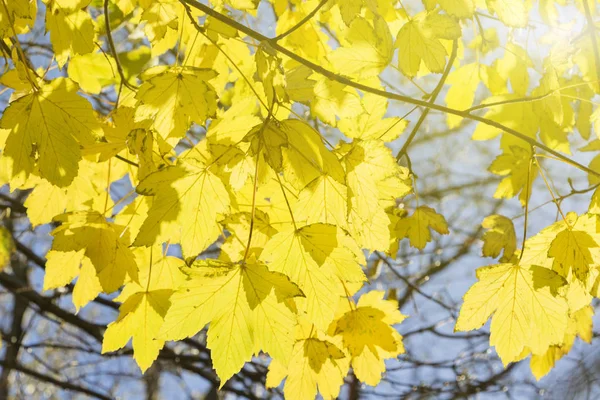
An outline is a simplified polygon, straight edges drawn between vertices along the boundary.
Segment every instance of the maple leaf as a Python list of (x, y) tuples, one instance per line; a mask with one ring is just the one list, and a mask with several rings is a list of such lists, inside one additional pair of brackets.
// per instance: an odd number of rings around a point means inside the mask
[(77, 82), (83, 91), (94, 94), (99, 94), (104, 86), (114, 84), (117, 77), (115, 74), (117, 68), (114, 59), (109, 55), (101, 53), (91, 53), (83, 55), (76, 55), (70, 60), (67, 71), (69, 76), (73, 81)]
[(296, 341), (294, 345), (289, 363), (283, 363), (275, 359), (271, 362), (267, 377), (268, 387), (275, 387), (287, 376), (284, 388), (284, 395), (291, 400), (297, 400), (316, 397), (318, 392), (325, 399), (334, 399), (338, 397), (340, 389), (344, 382), (344, 378), (349, 368), (350, 359), (341, 349), (341, 341), (320, 333), (313, 329), (311, 325), (301, 320), (297, 328)]
[(395, 46), (399, 48), (399, 69), (407, 76), (412, 77), (416, 76), (420, 68), (422, 62), (430, 72), (442, 72), (444, 68), (447, 52), (440, 39), (455, 39), (461, 36), (461, 32), (460, 27), (455, 20), (448, 16), (435, 13), (420, 14), (406, 23), (400, 30), (396, 39)]
[(347, 137), (368, 140), (372, 139), (390, 142), (398, 138), (402, 133), (408, 124), (408, 120), (397, 117), (384, 118), (388, 105), (387, 99), (375, 95), (365, 94), (361, 100), (363, 108), (363, 112), (354, 117), (342, 119), (338, 123), (338, 127)]
[(281, 66), (281, 59), (278, 57), (276, 52), (270, 47), (268, 43), (262, 42), (256, 53), (256, 60), (258, 76), (263, 83), (265, 94), (269, 104), (273, 104), (274, 100), (281, 102), (288, 102), (288, 97), (285, 90), (286, 83), (283, 69)]
[(185, 279), (185, 275), (180, 271), (180, 267), (184, 265), (182, 260), (174, 257), (163, 256), (161, 246), (155, 246), (147, 249), (143, 248), (136, 252), (136, 260), (140, 268), (138, 282), (132, 282), (127, 284), (120, 295), (116, 300), (122, 302), (117, 319), (109, 324), (103, 338), (102, 353), (113, 352), (125, 346), (132, 337), (134, 356), (142, 372), (146, 371), (157, 357), (164, 344), (163, 340), (155, 339), (164, 320), (165, 315), (170, 306), (170, 297)]
[(528, 201), (531, 196), (533, 183), (538, 173), (538, 168), (536, 164), (531, 161), (532, 153), (531, 149), (518, 146), (510, 146), (510, 150), (497, 157), (492, 163), (488, 169), (492, 173), (502, 176), (507, 176), (500, 183), (494, 195), (495, 198), (511, 198), (519, 194), (519, 199), (523, 205)]
[(509, 26), (522, 28), (527, 25), (528, 18), (527, 14), (528, 14), (527, 6), (524, 2), (517, 0), (486, 0), (487, 7), (491, 13), (496, 13), (502, 22)]
[[(406, 195), (412, 190), (406, 173), (396, 162), (389, 149), (380, 140), (371, 140), (369, 141), (354, 141), (349, 149), (341, 148), (342, 152), (347, 150), (343, 159), (347, 174), (348, 198), (348, 205), (349, 211), (348, 220), (349, 230), (362, 248), (386, 251), (389, 247), (391, 235), (390, 230), (390, 220), (381, 204), (386, 204), (384, 200), (391, 198), (395, 199)], [(391, 191), (386, 190), (390, 187), (385, 184), (390, 178), (394, 184)]]
[(510, 80), (511, 87), (514, 93), (521, 96), (526, 94), (529, 86), (529, 79), (528, 68), (533, 68), (533, 63), (525, 50), (520, 46), (512, 42), (508, 42), (506, 48), (506, 50), (502, 58), (496, 62), (496, 71), (506, 80)]
[(454, 331), (466, 331), (480, 328), (492, 314), (490, 345), (494, 346), (504, 365), (519, 360), (524, 347), (529, 347), (534, 354), (543, 354), (552, 345), (562, 343), (567, 326), (568, 307), (566, 300), (558, 294), (558, 289), (565, 284), (564, 280), (552, 270), (536, 266), (526, 267), (507, 263), (477, 269), (478, 282), (470, 288), (464, 297), (464, 301)]
[(473, 0), (425, 0), (426, 5), (428, 10), (433, 9), (434, 2), (439, 4), (441, 8), (449, 14), (458, 18), (461, 19), (471, 18), (473, 16), (475, 9), (475, 5)]
[[(492, 120), (507, 127), (518, 130), (524, 134), (531, 137), (535, 137), (539, 129), (539, 119), (530, 117), (534, 114), (532, 103), (528, 102), (512, 102), (522, 97), (517, 94), (502, 95), (494, 96), (487, 99), (483, 102), (484, 104), (505, 103), (497, 106), (491, 107), (489, 111), (485, 113), (485, 118)], [(485, 124), (478, 124), (472, 136), (473, 140), (491, 140), (499, 135), (503, 132), (495, 127)], [(507, 146), (503, 145), (502, 148), (507, 152), (511, 150), (510, 147), (516, 143), (511, 143)], [(521, 143), (517, 145), (523, 146)]]
[(349, 43), (349, 47), (341, 47), (335, 50), (328, 58), (336, 70), (345, 75), (354, 76), (360, 79), (377, 75), (383, 71), (390, 63), (393, 55), (393, 43), (391, 34), (388, 26), (384, 19), (380, 17), (373, 18), (373, 26), (365, 19), (359, 16), (353, 19), (345, 38)]
[(48, 1), (46, 16), (46, 28), (50, 33), (50, 40), (52, 44), (57, 62), (60, 68), (64, 66), (72, 54), (85, 54), (90, 53), (94, 50), (95, 46), (94, 42), (95, 36), (93, 20), (88, 12), (81, 10), (90, 2), (86, 0), (77, 0), (66, 3), (57, 1)]
[[(472, 106), (475, 97), (475, 93), (480, 83), (484, 83), (487, 88), (493, 93), (503, 92), (505, 89), (505, 82), (494, 68), (478, 63), (471, 63), (462, 66), (449, 74), (446, 82), (451, 85), (446, 96), (446, 102), (449, 107), (461, 110), (467, 109)], [(458, 127), (463, 118), (455, 115), (448, 115), (447, 118), (449, 128), (453, 128)]]
[(582, 282), (587, 282), (592, 267), (600, 262), (600, 249), (598, 245), (600, 238), (597, 233), (597, 216), (593, 214), (584, 214), (578, 217), (576, 213), (567, 213), (565, 220), (561, 220), (547, 227), (525, 242), (525, 248), (521, 257), (523, 263), (543, 266), (554, 270), (565, 278), (569, 278), (572, 272), (574, 276)]
[(27, 215), (33, 227), (43, 224), (50, 223), (54, 217), (68, 211), (80, 211), (96, 209), (101, 209), (108, 201), (106, 194), (101, 188), (105, 182), (99, 183), (94, 178), (93, 172), (97, 170), (100, 165), (82, 159), (79, 164), (79, 170), (84, 171), (74, 178), (70, 185), (66, 187), (59, 187), (39, 178), (37, 183), (23, 205), (27, 208)]
[(513, 223), (509, 218), (499, 215), (490, 215), (483, 220), (482, 227), (488, 229), (483, 236), (483, 255), (489, 257), (497, 258), (502, 250), (503, 253), (501, 260), (509, 261), (514, 254), (516, 249), (516, 236)]
[(35, 20), (37, 8), (37, 2), (34, 0), (21, 0), (15, 1), (6, 2), (6, 8), (0, 6), (0, 38), (4, 38), (13, 35), (13, 28), (19, 34), (26, 33), (33, 27)]
[(221, 379), (221, 386), (232, 376), (240, 370), (245, 362), (250, 360), (252, 356), (262, 350), (279, 359), (288, 360), (293, 343), (293, 330), (295, 315), (284, 300), (303, 295), (302, 291), (284, 275), (270, 270), (262, 263), (231, 263), (214, 260), (201, 260), (194, 263), (192, 267), (184, 270), (188, 277), (171, 299), (172, 304), (167, 313), (158, 337), (166, 339), (181, 339), (195, 334), (209, 323), (207, 345), (211, 349), (214, 368)]
[(346, 228), (347, 224), (346, 220), (348, 211), (347, 200), (347, 194), (348, 190), (347, 186), (337, 181), (327, 174), (323, 174), (309, 183), (299, 192), (297, 201), (293, 209), (293, 214), (295, 219), (308, 225), (319, 222), (327, 224), (332, 224), (342, 228)]
[(167, 167), (148, 175), (136, 188), (137, 192), (144, 195), (154, 197), (153, 202), (134, 242), (136, 246), (147, 246), (172, 240), (181, 243), (184, 253), (191, 255), (198, 254), (204, 250), (217, 239), (221, 231), (217, 222), (218, 215), (227, 212), (230, 202), (228, 193), (220, 178), (210, 171), (202, 161), (189, 157), (181, 161), (180, 165)]
[(77, 251), (66, 251), (66, 252), (50, 250), (47, 254), (46, 271), (44, 277), (44, 290), (55, 289), (69, 284), (73, 279), (78, 278), (73, 290), (72, 301), (77, 311), (95, 298), (102, 291), (102, 287), (97, 275), (95, 268), (91, 261), (85, 254), (85, 248)]
[(337, 118), (349, 118), (357, 116), (362, 112), (362, 108), (360, 98), (354, 89), (337, 82), (319, 76), (315, 76), (317, 80), (314, 86), (314, 96), (310, 104), (312, 112), (325, 122), (333, 126), (336, 125)]
[(138, 270), (133, 253), (129, 248), (129, 236), (123, 232), (123, 227), (107, 221), (103, 216), (94, 211), (88, 212), (75, 212), (63, 214), (53, 219), (62, 225), (52, 231), (54, 238), (52, 249), (62, 252), (85, 250), (84, 255), (90, 259), (102, 289), (108, 293), (113, 292), (124, 284), (126, 276), (136, 282), (138, 278)]
[(569, 319), (564, 341), (563, 345), (556, 345), (550, 346), (546, 353), (541, 355), (533, 354), (530, 361), (530, 367), (533, 374), (538, 381), (549, 372), (560, 359), (570, 351), (574, 343), (576, 336), (580, 336), (586, 343), (591, 343), (592, 335), (592, 328), (594, 311), (592, 307), (588, 305), (580, 309), (572, 314)]
[(445, 219), (442, 215), (435, 212), (432, 208), (425, 206), (421, 206), (416, 209), (412, 215), (399, 220), (396, 226), (397, 233), (400, 238), (408, 237), (410, 241), (411, 246), (423, 250), (427, 244), (431, 239), (430, 229), (442, 234), (449, 234), (447, 223)]
[[(11, 130), (1, 156), (10, 158), (12, 162), (12, 176), (22, 176), (27, 177), (38, 168), (40, 175), (56, 186), (67, 186), (72, 182), (78, 171), (78, 163), (81, 158), (80, 144), (91, 144), (100, 133), (100, 127), (88, 101), (76, 94), (78, 86), (68, 79), (57, 78), (41, 86), (39, 90), (28, 94), (12, 102), (5, 111), (0, 123), (0, 127)], [(25, 121), (21, 121), (25, 115)]]
[(341, 164), (335, 155), (324, 146), (322, 136), (306, 123), (299, 120), (288, 119), (280, 122), (268, 122), (265, 126), (261, 125), (253, 128), (248, 134), (244, 140), (252, 142), (252, 155), (264, 152), (267, 163), (277, 172), (283, 171), (288, 182), (300, 190), (322, 175), (327, 174), (340, 183), (344, 183), (344, 172)]
[(202, 125), (208, 117), (213, 116), (216, 110), (216, 95), (213, 88), (207, 81), (215, 77), (217, 73), (213, 70), (190, 67), (155, 67), (146, 71), (141, 75), (144, 82), (136, 94), (136, 98), (139, 102), (136, 110), (135, 121), (152, 120), (152, 126), (164, 139), (171, 138), (182, 138), (192, 122)]
[(348, 351), (351, 357), (351, 365), (358, 379), (372, 386), (376, 386), (381, 381), (381, 375), (385, 370), (384, 359), (393, 358), (404, 352), (402, 338), (392, 326), (401, 322), (406, 318), (398, 310), (395, 302), (383, 299), (384, 292), (378, 291), (372, 291), (361, 296), (356, 307), (347, 311), (331, 325), (335, 326), (333, 334), (341, 336), (344, 346)]
[(565, 229), (558, 232), (550, 244), (548, 251), (548, 257), (554, 258), (553, 265), (554, 270), (566, 278), (571, 270), (578, 279), (585, 282), (589, 271), (592, 266), (597, 264), (598, 257), (600, 254), (600, 246), (597, 241), (598, 237), (596, 231), (597, 217), (592, 217), (584, 216), (578, 219), (576, 213), (568, 213), (567, 217)]
[(346, 290), (342, 282), (360, 282), (366, 279), (359, 265), (364, 263), (364, 257), (357, 246), (345, 233), (335, 226), (331, 225), (318, 223), (299, 228), (282, 231), (273, 236), (266, 245), (261, 254), (261, 258), (272, 270), (286, 275), (302, 290), (306, 298), (296, 300), (297, 304), (305, 310), (311, 322), (321, 329), (325, 329), (332, 320), (340, 297), (350, 295)]

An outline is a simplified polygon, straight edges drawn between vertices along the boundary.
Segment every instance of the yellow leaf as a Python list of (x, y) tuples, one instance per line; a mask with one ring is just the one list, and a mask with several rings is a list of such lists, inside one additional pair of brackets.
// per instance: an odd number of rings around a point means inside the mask
[(46, 258), (47, 259), (45, 272), (43, 289), (48, 290), (55, 289), (69, 284), (74, 279), (79, 276), (74, 288), (73, 293), (72, 300), (77, 310), (84, 306), (91, 301), (102, 291), (102, 287), (96, 276), (96, 272), (90, 259), (85, 256), (85, 248), (77, 251), (58, 251), (52, 250), (47, 253)]
[(145, 21), (144, 31), (152, 45), (152, 57), (159, 56), (174, 46), (178, 38), (179, 19), (183, 15), (184, 9), (180, 3), (169, 0), (140, 0), (139, 3), (143, 11), (140, 17), (140, 22)]
[[(328, 44), (329, 36), (315, 25), (319, 14), (309, 23), (300, 23), (305, 17), (317, 7), (320, 0), (307, 0), (309, 1), (298, 2), (294, 8), (287, 7), (284, 13), (278, 18), (275, 33), (280, 35), (294, 27), (294, 31), (279, 41), (279, 44), (295, 52), (296, 54), (314, 61), (321, 62), (331, 50)], [(295, 27), (298, 23), (300, 27)]]
[(592, 196), (588, 210), (589, 213), (596, 214), (600, 214), (600, 188), (597, 188), (594, 192)]
[(338, 123), (338, 127), (348, 138), (356, 138), (364, 140), (374, 139), (389, 142), (396, 140), (402, 133), (408, 124), (408, 121), (399, 117), (383, 118), (388, 108), (388, 101), (383, 97), (366, 93), (361, 100), (364, 111), (354, 117), (342, 119)]
[(498, 36), (497, 31), (494, 27), (485, 29), (472, 40), (468, 45), (469, 48), (479, 51), (484, 54), (488, 53), (496, 49), (500, 46), (500, 42)]
[[(600, 155), (596, 155), (589, 164), (588, 166), (591, 170), (596, 171), (600, 171)], [(589, 173), (591, 174), (588, 174), (588, 180), (590, 184), (591, 185), (595, 185), (600, 183), (600, 178), (594, 174)]]
[(212, 117), (216, 111), (216, 93), (208, 81), (216, 76), (216, 72), (212, 70), (189, 67), (176, 67), (166, 68), (159, 65), (143, 73), (144, 82), (136, 94), (138, 105), (135, 116), (135, 121), (152, 120), (152, 126), (164, 139), (171, 138), (182, 138), (192, 122), (203, 125), (208, 117)]
[(89, 13), (75, 7), (73, 9), (63, 8), (58, 4), (52, 3), (47, 6), (46, 19), (46, 28), (50, 33), (50, 38), (54, 51), (55, 57), (60, 68), (64, 66), (71, 55), (76, 54), (87, 54), (93, 51), (95, 46), (94, 41), (95, 37), (94, 26), (92, 19)]
[[(548, 257), (554, 258), (553, 269), (562, 276), (566, 278), (571, 270), (578, 279), (585, 282), (590, 268), (595, 265), (600, 253), (600, 247), (597, 241), (592, 235), (596, 235), (596, 226), (597, 216), (590, 221), (584, 216), (580, 221), (575, 213), (568, 213), (567, 218), (568, 224), (564, 230), (558, 232), (548, 248)], [(591, 225), (586, 226), (586, 222), (591, 222)]]
[(499, 256), (501, 251), (503, 251), (502, 261), (509, 261), (516, 251), (516, 236), (513, 222), (509, 218), (499, 215), (490, 215), (483, 220), (482, 225), (483, 228), (488, 229), (483, 236), (483, 255), (487, 257), (491, 257), (495, 258)]
[(527, 25), (528, 19), (527, 3), (521, 0), (486, 0), (487, 7), (492, 14), (496, 13), (501, 21), (507, 25), (512, 27), (523, 28)]
[(347, 195), (348, 189), (344, 184), (340, 183), (327, 174), (325, 174), (316, 178), (302, 189), (299, 193), (297, 201), (293, 210), (293, 214), (296, 221), (303, 223), (307, 225), (320, 222), (322, 223), (335, 225), (341, 228), (347, 228)]
[(591, 343), (593, 308), (589, 305), (571, 315), (563, 344), (550, 346), (548, 350), (543, 355), (532, 354), (530, 365), (533, 375), (539, 380), (544, 376), (549, 373), (556, 363), (559, 360), (570, 351), (574, 342), (576, 335), (579, 335), (586, 343)]
[[(504, 83), (494, 68), (476, 62), (464, 65), (459, 68), (452, 71), (448, 76), (447, 83), (451, 85), (446, 96), (446, 102), (448, 107), (460, 110), (465, 110), (471, 107), (475, 98), (475, 94), (479, 86), (480, 82), (485, 84), (492, 91), (500, 87), (504, 87)], [(459, 126), (463, 118), (453, 115), (447, 115), (448, 127), (452, 129)]]
[(185, 265), (183, 261), (174, 257), (163, 256), (161, 246), (155, 246), (149, 249), (141, 249), (135, 254), (140, 267), (139, 282), (132, 282), (126, 285), (117, 300), (123, 302), (120, 308), (119, 315), (115, 321), (109, 324), (105, 332), (102, 347), (102, 353), (115, 351), (125, 346), (131, 337), (132, 339), (134, 358), (142, 372), (146, 371), (157, 357), (164, 344), (164, 340), (155, 339), (164, 320), (165, 315), (170, 306), (170, 297), (186, 277), (180, 272), (179, 267)]
[(256, 115), (258, 109), (256, 97), (249, 97), (240, 99), (233, 104), (224, 113), (220, 114), (218, 119), (212, 121), (207, 132), (207, 138), (209, 142), (217, 144), (230, 145), (235, 145), (239, 143), (249, 131), (249, 127), (253, 127), (259, 125), (261, 121)]
[(336, 4), (338, 5), (342, 19), (347, 26), (351, 25), (355, 18), (359, 16), (364, 4), (364, 0), (336, 0)]
[(328, 58), (336, 71), (344, 75), (352, 76), (361, 79), (368, 78), (380, 74), (388, 65), (391, 61), (393, 54), (393, 44), (391, 34), (387, 23), (383, 18), (376, 16), (373, 20), (373, 26), (364, 18), (359, 16), (354, 19), (349, 28), (345, 37), (349, 43), (349, 47), (343, 46), (336, 49)]
[(272, 237), (265, 247), (260, 257), (268, 265), (271, 270), (285, 274), (304, 292), (307, 298), (295, 300), (300, 308), (306, 311), (309, 319), (320, 329), (325, 329), (333, 319), (339, 297), (349, 295), (340, 281), (359, 282), (366, 280), (359, 264), (364, 262), (362, 254), (358, 248), (341, 230), (332, 225), (322, 224), (313, 224), (301, 228), (282, 231)]
[(426, 206), (419, 206), (411, 216), (400, 219), (396, 225), (396, 229), (399, 237), (405, 237), (409, 238), (411, 246), (423, 250), (427, 244), (431, 239), (430, 229), (442, 234), (449, 234), (448, 225), (443, 215), (436, 213), (434, 209)]
[(350, 354), (353, 370), (359, 380), (372, 386), (376, 386), (381, 381), (381, 376), (385, 371), (384, 359), (395, 358), (404, 351), (402, 338), (392, 326), (403, 321), (405, 317), (397, 309), (396, 302), (383, 299), (384, 292), (378, 291), (371, 291), (361, 296), (356, 308), (349, 310), (334, 322), (335, 326), (334, 334), (342, 337), (343, 344)]
[(292, 359), (288, 368), (289, 373), (284, 388), (284, 393), (289, 400), (315, 398), (317, 394), (317, 387), (321, 396), (325, 399), (333, 399), (337, 397), (348, 369), (348, 362), (343, 352), (332, 343), (314, 338), (308, 338), (304, 340), (297, 341), (292, 352)]
[(415, 77), (419, 71), (422, 62), (429, 71), (434, 72), (441, 73), (445, 66), (447, 52), (445, 47), (439, 39), (455, 39), (459, 37), (461, 32), (460, 27), (452, 18), (432, 12), (434, 13), (419, 14), (409, 21), (401, 28), (396, 39), (395, 46), (399, 48), (399, 68), (407, 77)]
[(134, 294), (126, 300), (120, 308), (119, 318), (107, 326), (103, 341), (102, 353), (114, 351), (126, 345), (130, 338), (132, 338), (134, 357), (142, 372), (146, 371), (157, 357), (164, 344), (164, 341), (153, 338), (160, 326), (168, 309), (171, 290), (154, 290), (146, 292), (139, 292)]
[(168, 241), (181, 243), (185, 256), (191, 256), (199, 254), (215, 241), (221, 232), (218, 222), (219, 215), (225, 213), (229, 207), (229, 195), (221, 180), (207, 168), (203, 162), (189, 157), (182, 160), (178, 166), (166, 167), (147, 176), (136, 188), (137, 192), (146, 196), (153, 196), (152, 204), (135, 240), (134, 245), (138, 246), (142, 245), (147, 246)]
[(274, 388), (280, 385), (281, 381), (288, 375), (287, 367), (277, 360), (276, 359), (272, 359), (269, 365), (268, 372), (266, 378), (265, 386), (267, 389)]
[(343, 118), (354, 117), (362, 112), (362, 108), (360, 98), (356, 92), (356, 90), (317, 75), (314, 79), (317, 79), (314, 89), (314, 98), (310, 105), (313, 112), (326, 123), (332, 126), (336, 126), (336, 117)]
[(73, 303), (77, 310), (96, 298), (99, 293), (103, 290), (103, 288), (99, 279), (97, 271), (91, 260), (86, 256), (84, 256), (81, 261), (81, 266), (76, 284), (73, 290), (72, 299)]
[(289, 360), (290, 352), (293, 345), (293, 329), (296, 317), (284, 300), (303, 294), (287, 277), (279, 273), (269, 271), (265, 265), (260, 263), (230, 263), (213, 260), (201, 260), (185, 271), (189, 278), (171, 298), (172, 303), (158, 337), (166, 339), (181, 339), (196, 333), (209, 323), (207, 344), (211, 352), (214, 367), (223, 385), (227, 380), (241, 369), (244, 363), (261, 350), (280, 360)]
[(23, 205), (27, 208), (27, 215), (33, 227), (43, 224), (50, 223), (54, 217), (65, 212), (72, 211), (77, 211), (90, 210), (101, 205), (103, 207), (106, 200), (106, 192), (95, 185), (94, 180), (89, 177), (88, 173), (95, 165), (83, 159), (79, 164), (80, 175), (76, 176), (68, 187), (57, 187), (46, 181), (41, 180), (35, 186)]
[(477, 274), (478, 280), (465, 295), (463, 305), (455, 327), (455, 331), (465, 331), (480, 328), (492, 314), (490, 345), (494, 346), (504, 365), (519, 359), (525, 347), (531, 348), (534, 354), (544, 354), (552, 344), (561, 344), (567, 327), (568, 307), (566, 300), (558, 294), (558, 289), (564, 285), (564, 280), (554, 272), (548, 269), (534, 266), (526, 267), (510, 264), (501, 264), (478, 269)]
[(116, 83), (117, 73), (117, 68), (114, 60), (110, 55), (102, 53), (92, 53), (88, 54), (75, 56), (70, 60), (68, 68), (68, 74), (71, 79), (79, 84), (82, 90), (92, 94), (99, 94), (104, 86), (110, 85)]
[(287, 379), (284, 386), (284, 394), (287, 399), (293, 400), (312, 399), (319, 393), (322, 398), (328, 400), (337, 398), (349, 368), (350, 359), (342, 349), (342, 344), (339, 337), (333, 338), (322, 333), (314, 328), (311, 324), (307, 324), (301, 319), (296, 331), (296, 341), (291, 356), (291, 361), (284, 365), (276, 360), (274, 365), (270, 366), (270, 380), (273, 386), (278, 379), (280, 380), (287, 375)]
[(559, 81), (559, 72), (552, 66), (550, 62), (546, 61), (545, 70), (544, 74), (540, 80), (540, 83), (538, 87), (532, 91), (532, 96), (538, 96), (545, 95), (545, 97), (539, 101), (534, 103), (534, 109), (541, 118), (546, 118), (558, 125), (561, 126), (563, 122), (565, 114), (563, 108), (562, 99), (560, 91), (561, 85)]
[(250, 235), (250, 228), (252, 225), (252, 241), (249, 255), (253, 255), (258, 258), (267, 242), (278, 232), (272, 225), (268, 214), (259, 209), (255, 209), (253, 222), (251, 212), (241, 212), (228, 216), (224, 221), (226, 228), (231, 234), (221, 247), (220, 259), (226, 261), (235, 261), (243, 258), (246, 251), (247, 240)]
[(99, 126), (89, 102), (76, 94), (78, 89), (76, 84), (66, 78), (58, 78), (40, 87), (39, 91), (32, 92), (11, 103), (0, 121), (0, 127), (12, 130), (3, 149), (3, 156), (12, 159), (12, 176), (21, 176), (28, 177), (38, 166), (40, 175), (56, 186), (67, 186), (72, 182), (78, 171), (78, 163), (81, 158), (80, 144), (91, 144), (100, 133)]
[[(497, 106), (491, 107), (484, 117), (490, 119), (512, 129), (517, 130), (522, 133), (533, 138), (539, 130), (539, 125), (538, 118), (532, 118), (533, 112), (532, 102), (517, 102), (511, 104), (510, 101), (522, 98), (524, 95), (512, 94), (507, 95), (502, 95), (489, 98), (482, 103), (487, 104), (508, 101), (509, 103)], [(502, 133), (502, 131), (489, 125), (483, 124), (478, 124), (475, 129), (472, 136), (473, 140), (487, 140), (492, 139)], [(503, 149), (507, 150), (505, 145)]]
[(285, 89), (286, 85), (285, 76), (281, 63), (281, 59), (277, 56), (277, 52), (266, 42), (262, 42), (257, 50), (255, 55), (258, 75), (264, 87), (264, 91), (269, 105), (272, 105), (275, 99), (279, 102), (288, 102), (289, 100)]
[[(411, 188), (406, 179), (405, 172), (396, 162), (390, 150), (380, 140), (371, 140), (367, 141), (354, 141), (343, 158), (346, 169), (349, 203), (348, 227), (350, 232), (362, 248), (385, 251), (389, 249), (390, 239), (390, 221), (385, 211), (381, 205), (383, 201), (404, 196), (410, 192)], [(390, 192), (384, 183), (391, 178), (396, 180)]]
[(264, 151), (266, 160), (276, 172), (284, 172), (285, 180), (298, 189), (302, 189), (323, 174), (327, 174), (339, 182), (344, 182), (344, 172), (341, 164), (336, 155), (326, 148), (320, 133), (301, 120), (288, 119), (280, 122), (268, 122), (265, 126), (261, 125), (254, 127), (248, 134), (245, 140), (252, 142), (252, 155)]
[(536, 164), (531, 161), (532, 157), (532, 153), (531, 149), (515, 145), (510, 147), (510, 150), (497, 157), (492, 163), (488, 169), (491, 172), (497, 175), (506, 176), (500, 183), (494, 195), (495, 198), (511, 198), (519, 194), (519, 199), (523, 205), (531, 198), (533, 184), (538, 173), (538, 168)]
[(443, 10), (447, 12), (449, 15), (454, 16), (460, 19), (467, 19), (472, 17), (474, 13), (475, 9), (475, 5), (473, 0), (436, 0)]
[(88, 212), (77, 212), (69, 213), (58, 216), (54, 220), (63, 224), (51, 232), (54, 237), (52, 249), (63, 252), (85, 250), (85, 256), (90, 259), (103, 291), (109, 293), (116, 291), (125, 281), (126, 276), (135, 281), (138, 279), (138, 270), (134, 256), (129, 247), (129, 236), (123, 232), (123, 227), (106, 221), (105, 217), (94, 211)]
[(14, 35), (13, 26), (18, 35), (28, 32), (33, 26), (35, 22), (37, 8), (37, 4), (36, 0), (13, 0), (5, 2), (6, 8), (5, 10), (4, 6), (0, 7), (0, 39), (13, 36)]
[(48, 290), (55, 289), (69, 284), (79, 273), (80, 265), (86, 251), (82, 249), (78, 251), (73, 251), (63, 252), (51, 250), (46, 254), (46, 259), (47, 259), (45, 271), (43, 289)]

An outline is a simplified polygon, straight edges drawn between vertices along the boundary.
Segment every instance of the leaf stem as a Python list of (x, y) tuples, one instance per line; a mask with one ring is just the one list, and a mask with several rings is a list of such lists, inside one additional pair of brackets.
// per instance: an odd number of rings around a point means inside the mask
[(528, 218), (529, 210), (530, 192), (531, 176), (533, 163), (535, 162), (535, 148), (531, 148), (532, 154), (529, 161), (527, 179), (526, 187), (525, 210), (523, 236), (521, 252), (519, 258), (519, 264), (521, 260), (524, 253), (526, 240), (527, 236)]
[[(542, 166), (539, 164), (540, 175), (541, 175), (548, 190), (553, 200), (552, 200), (556, 206), (558, 211), (566, 224), (569, 228), (570, 229), (571, 228), (570, 224), (567, 219), (560, 206), (559, 202), (554, 194), (553, 190), (552, 190), (546, 177)], [(536, 157), (537, 159), (537, 154)]]

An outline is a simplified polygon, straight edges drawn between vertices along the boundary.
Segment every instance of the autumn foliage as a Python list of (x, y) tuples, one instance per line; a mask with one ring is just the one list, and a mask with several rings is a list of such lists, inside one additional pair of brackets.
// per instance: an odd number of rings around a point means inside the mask
[[(537, 66), (516, 37), (534, 14), (549, 29), (547, 42), (554, 38), (552, 28), (561, 24), (557, 9), (567, 1), (477, 0), (390, 1), (386, 0), (210, 0), (0, 0), (0, 37), (6, 64), (0, 82), (11, 96), (0, 120), (0, 183), (13, 191), (29, 191), (24, 207), (32, 228), (51, 224), (52, 247), (45, 255), (44, 291), (51, 291), (74, 283), (71, 300), (77, 311), (101, 294), (118, 294), (119, 314), (103, 334), (102, 353), (116, 352), (132, 340), (133, 357), (143, 372), (151, 366), (166, 342), (183, 340), (205, 329), (214, 369), (223, 385), (256, 355), (267, 354), (270, 360), (266, 387), (282, 386), (287, 399), (336, 398), (350, 370), (359, 381), (376, 387), (386, 369), (385, 362), (405, 352), (400, 325), (405, 318), (391, 295), (370, 285), (365, 270), (368, 258), (395, 259), (401, 240), (422, 252), (435, 236), (451, 234), (443, 214), (419, 200), (417, 176), (412, 168), (410, 147), (429, 112), (443, 113), (448, 131), (474, 120), (473, 141), (497, 141), (500, 151), (489, 162), (489, 173), (501, 177), (493, 197), (518, 202), (525, 212), (524, 235), (517, 234), (511, 217), (493, 214), (483, 219), (483, 256), (500, 259), (497, 264), (477, 269), (477, 282), (466, 292), (455, 331), (476, 330), (491, 320), (490, 342), (505, 365), (530, 357), (531, 371), (540, 379), (569, 351), (577, 336), (591, 342), (592, 298), (597, 297), (600, 274), (600, 192), (594, 192), (587, 214), (565, 209), (542, 162), (563, 163), (565, 169), (589, 175), (589, 187), (568, 194), (585, 196), (600, 185), (600, 155), (589, 163), (581, 161), (579, 151), (599, 151), (599, 112), (592, 99), (599, 93), (600, 62), (595, 1), (577, 0), (568, 6), (585, 27), (575, 39), (552, 42), (542, 63)], [(535, 182), (543, 181), (557, 210), (558, 220), (538, 233), (527, 231), (527, 216)], [(45, 66), (23, 49), (34, 24), (45, 24), (54, 60)], [(398, 93), (386, 80), (392, 70), (403, 83), (435, 80), (433, 90), (421, 98)], [(9, 234), (0, 230), (0, 264), (6, 264), (14, 247)], [(485, 24), (490, 18), (511, 34), (506, 40)], [(271, 20), (275, 34), (259, 24), (250, 25), (247, 18)], [(397, 103), (416, 107), (404, 116), (393, 111)], [(118, 196), (110, 193), (116, 185), (130, 190)]]

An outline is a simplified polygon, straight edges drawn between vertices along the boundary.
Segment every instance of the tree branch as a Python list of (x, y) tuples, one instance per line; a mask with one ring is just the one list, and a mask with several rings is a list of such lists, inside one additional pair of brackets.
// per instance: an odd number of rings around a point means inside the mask
[(63, 381), (50, 376), (46, 375), (17, 363), (9, 364), (4, 361), (0, 361), (0, 364), (5, 368), (10, 368), (30, 376), (37, 379), (54, 385), (64, 390), (78, 392), (102, 400), (113, 400), (109, 397), (93, 390), (73, 384), (67, 381)]

